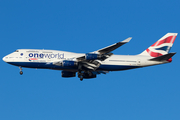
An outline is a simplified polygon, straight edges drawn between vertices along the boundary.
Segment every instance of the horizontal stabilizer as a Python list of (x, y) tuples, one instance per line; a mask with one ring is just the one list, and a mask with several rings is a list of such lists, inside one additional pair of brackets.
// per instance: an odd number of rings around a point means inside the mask
[(176, 54), (177, 53), (168, 53), (170, 54), (166, 54), (155, 58), (150, 59), (150, 61), (162, 61), (170, 59), (170, 58)]

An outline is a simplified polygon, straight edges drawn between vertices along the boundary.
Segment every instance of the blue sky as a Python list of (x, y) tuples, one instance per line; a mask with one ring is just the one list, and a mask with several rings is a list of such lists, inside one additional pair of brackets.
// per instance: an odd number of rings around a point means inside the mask
[[(176, 120), (180, 119), (180, 91), (179, 56), (180, 50), (179, 48), (180, 40), (178, 35), (171, 52), (178, 52), (173, 58), (173, 63), (125, 71), (111, 72), (108, 74), (99, 76), (95, 79), (80, 81), (79, 78), (72, 78), (66, 79), (61, 77), (61, 71), (34, 69), (23, 68), (24, 74), (20, 76), (18, 67), (10, 65), (1, 60), (0, 63), (1, 67), (0, 88), (0, 119), (5, 120), (10, 120), (14, 119), (23, 120), (83, 120), (104, 120), (115, 119), (130, 120), (134, 119), (139, 120), (163, 120)], [(39, 1), (11, 0), (2, 0), (0, 3), (0, 42), (1, 58), (17, 49), (50, 49), (84, 53), (94, 51), (125, 39), (128, 37), (134, 37), (129, 43), (114, 51), (114, 54), (133, 55), (140, 53), (168, 32), (175, 32), (180, 33), (180, 21), (179, 12), (180, 14), (179, 0), (151, 0), (151, 1), (137, 0), (139, 1), (131, 0), (122, 1), (118, 0), (101, 0), (78, 0), (76, 1), (72, 0), (64, 1), (56, 0), (52, 1), (46, 0)]]

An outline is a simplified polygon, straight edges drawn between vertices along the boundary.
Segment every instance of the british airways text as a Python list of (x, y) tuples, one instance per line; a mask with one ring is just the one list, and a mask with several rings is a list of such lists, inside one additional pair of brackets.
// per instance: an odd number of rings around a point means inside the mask
[(29, 53), (29, 57), (40, 58), (53, 58), (64, 59), (64, 53), (62, 54), (56, 53), (58, 54), (54, 54), (50, 53), (52, 54), (48, 54), (40, 53), (41, 54), (35, 53)]

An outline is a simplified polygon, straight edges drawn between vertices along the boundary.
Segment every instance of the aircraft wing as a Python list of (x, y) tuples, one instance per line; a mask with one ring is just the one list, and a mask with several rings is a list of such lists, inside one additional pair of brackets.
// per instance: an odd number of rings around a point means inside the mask
[(80, 70), (83, 66), (84, 67), (88, 69), (95, 71), (101, 64), (101, 61), (103, 61), (113, 55), (113, 53), (110, 53), (114, 50), (118, 48), (126, 43), (127, 43), (133, 38), (131, 37), (130, 37), (126, 39), (125, 40), (114, 44), (104, 48), (98, 50), (90, 53), (88, 53), (83, 56), (76, 58), (76, 59), (80, 65)]
[[(126, 43), (127, 43), (133, 38), (131, 37), (128, 38), (123, 41), (116, 43), (104, 48), (98, 50), (90, 53), (91, 54), (95, 54), (102, 55), (103, 56), (101, 60), (102, 61), (111, 56), (112, 55), (114, 54), (110, 52), (112, 52), (112, 51), (118, 48)], [(86, 60), (86, 55), (76, 58), (78, 61), (82, 61)]]
[(109, 46), (96, 51), (94, 52), (98, 52), (100, 54), (104, 54), (109, 53), (114, 50), (118, 48), (126, 43), (127, 43), (133, 38), (131, 37), (130, 37), (126, 39), (125, 40), (114, 44)]
[[(80, 70), (85, 69), (87, 69), (91, 71), (95, 71), (100, 66), (102, 62), (103, 61), (113, 55), (113, 53), (110, 53), (114, 50), (118, 48), (126, 43), (128, 43), (132, 38), (130, 37), (126, 39), (125, 40), (114, 44), (104, 48), (98, 50), (93, 52), (88, 53), (82, 56), (75, 58), (74, 57), (74, 61), (76, 61), (78, 65), (78, 69)], [(53, 64), (57, 65), (61, 65), (62, 63), (62, 61), (58, 61), (60, 62), (54, 62)]]

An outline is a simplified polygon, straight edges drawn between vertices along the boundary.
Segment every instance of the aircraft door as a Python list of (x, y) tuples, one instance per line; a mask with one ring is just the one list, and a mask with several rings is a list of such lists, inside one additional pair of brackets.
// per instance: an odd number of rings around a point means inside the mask
[(141, 60), (138, 59), (137, 61), (137, 65), (141, 65)]

